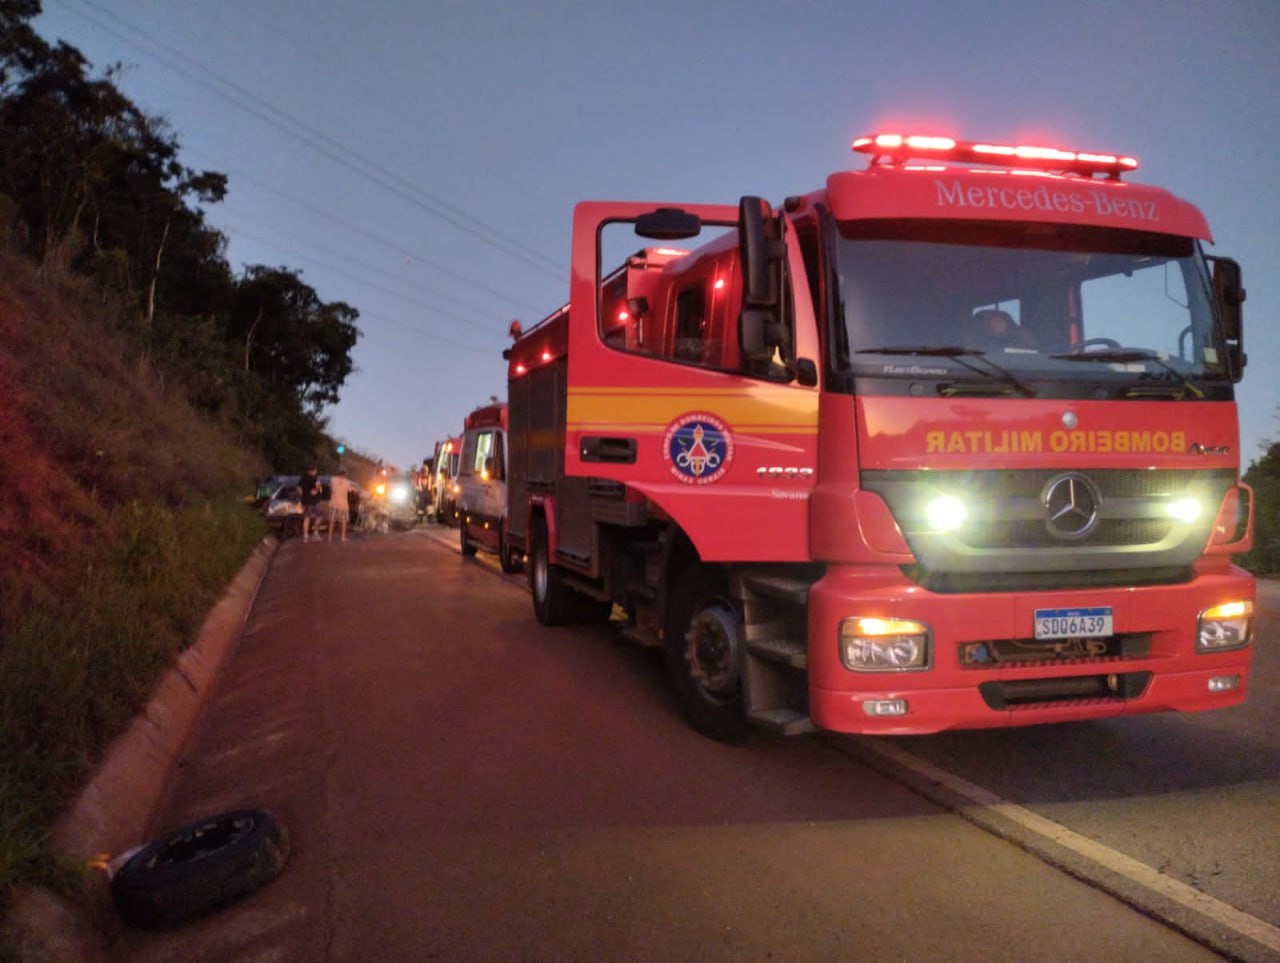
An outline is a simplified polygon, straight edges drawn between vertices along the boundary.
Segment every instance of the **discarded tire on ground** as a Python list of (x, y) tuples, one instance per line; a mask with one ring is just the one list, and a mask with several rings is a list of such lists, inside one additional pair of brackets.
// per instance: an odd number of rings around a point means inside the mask
[(261, 888), (279, 874), (289, 854), (288, 832), (270, 812), (260, 809), (245, 809), (198, 820), (163, 835), (131, 853), (112, 875), (110, 885), (113, 902), (123, 921), (140, 928), (155, 929), (172, 927), (236, 902)]

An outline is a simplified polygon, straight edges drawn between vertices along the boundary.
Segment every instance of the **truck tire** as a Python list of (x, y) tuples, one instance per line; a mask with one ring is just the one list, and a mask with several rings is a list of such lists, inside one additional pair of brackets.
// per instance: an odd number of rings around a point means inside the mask
[(475, 555), (477, 551), (476, 547), (469, 539), (467, 521), (465, 515), (461, 515), (459, 519), (460, 547), (462, 556), (467, 557), (471, 557)]
[(499, 559), (501, 570), (505, 573), (511, 574), (519, 572), (523, 566), (523, 560), (520, 554), (512, 548), (508, 540), (505, 523), (500, 530), (499, 537)]
[(727, 595), (725, 578), (713, 568), (697, 565), (673, 581), (674, 589), (668, 612), (664, 646), (668, 669), (689, 719), (695, 729), (719, 741), (735, 744), (744, 741), (750, 730), (746, 716), (742, 674), (743, 657), (741, 623), (737, 610)]
[(528, 561), (528, 577), (536, 618), (542, 625), (553, 626), (568, 624), (571, 620), (574, 593), (562, 584), (563, 573), (561, 569), (552, 563), (549, 557), (549, 540), (545, 522), (539, 518), (533, 522), (530, 534), (531, 549)]
[(163, 835), (138, 849), (116, 870), (109, 881), (112, 900), (122, 920), (133, 926), (150, 930), (173, 927), (226, 906), (257, 891), (281, 872), (290, 850), (288, 832), (270, 812), (260, 809), (246, 809), (198, 820)]
[(533, 598), (535, 614), (541, 624), (551, 626), (574, 624), (595, 624), (607, 621), (612, 613), (612, 602), (599, 600), (573, 590), (564, 584), (564, 571), (549, 559), (549, 541), (544, 520), (534, 521), (530, 536), (530, 551), (527, 562), (530, 591)]

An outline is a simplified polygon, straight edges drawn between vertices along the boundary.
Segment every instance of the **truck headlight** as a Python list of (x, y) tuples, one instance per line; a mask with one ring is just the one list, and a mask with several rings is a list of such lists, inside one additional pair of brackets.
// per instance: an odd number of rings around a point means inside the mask
[(1199, 499), (1192, 497), (1185, 497), (1174, 500), (1165, 506), (1166, 515), (1176, 520), (1188, 524), (1192, 524), (1200, 518), (1203, 510), (1203, 506)]
[(916, 621), (878, 617), (850, 617), (841, 621), (839, 629), (839, 648), (842, 662), (847, 669), (858, 672), (891, 672), (923, 670), (929, 668), (930, 634), (928, 627)]
[(926, 517), (930, 525), (935, 531), (944, 532), (956, 531), (963, 526), (969, 514), (966, 505), (958, 498), (948, 495), (943, 495), (932, 499), (925, 506)]
[(1214, 606), (1199, 613), (1197, 621), (1196, 649), (1200, 652), (1215, 652), (1243, 647), (1251, 643), (1254, 606), (1253, 600), (1239, 600)]

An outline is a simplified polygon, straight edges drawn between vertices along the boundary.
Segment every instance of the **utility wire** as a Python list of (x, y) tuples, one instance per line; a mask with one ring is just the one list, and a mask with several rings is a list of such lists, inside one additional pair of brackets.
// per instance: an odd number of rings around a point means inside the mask
[[(540, 309), (532, 308), (528, 303), (519, 301), (479, 280), (471, 278), (447, 266), (424, 255), (413, 252), (364, 228), (347, 221), (292, 194), (270, 186), (264, 182), (242, 171), (233, 169), (228, 172), (319, 217), (340, 225), (345, 229), (394, 251), (400, 256), (410, 258), (416, 263), (421, 263), (450, 276), (478, 290), (482, 290), (533, 315), (541, 317)], [(205, 156), (198, 152), (194, 152), (194, 156)]]
[(456, 341), (432, 331), (428, 331), (403, 321), (398, 321), (378, 315), (366, 315), (362, 313), (361, 318), (367, 318), (376, 323), (396, 328), (420, 337), (428, 339), (433, 343), (446, 344), (459, 349), (482, 356), (490, 360), (494, 360), (500, 356), (500, 347), (491, 347), (485, 348)]
[[(235, 229), (237, 236), (249, 237), (266, 245), (280, 248), (295, 257), (305, 259), (309, 258), (316, 263), (324, 263), (315, 257), (290, 246), (301, 243), (302, 248), (317, 251), (324, 255), (338, 259), (338, 263), (358, 268), (369, 275), (416, 292), (429, 298), (435, 298), (450, 302), (474, 316), (493, 316), (494, 312), (488, 308), (464, 300), (446, 292), (421, 285), (377, 266), (351, 257), (346, 253), (312, 242), (300, 242), (296, 239), (267, 227), (231, 207), (224, 207), (219, 213), (237, 223)], [(254, 233), (242, 227), (246, 222), (276, 238)], [(363, 276), (361, 280), (366, 286), (375, 287), (374, 283)], [(421, 305), (435, 311), (435, 305)], [(381, 287), (376, 288), (380, 291), (386, 291)], [(405, 261), (412, 261), (407, 255)]]
[[(429, 304), (385, 288), (377, 287), (379, 291), (385, 295), (395, 298), (422, 310), (433, 316), (447, 318), (468, 326), (491, 332), (501, 332), (505, 325), (494, 322), (482, 322), (443, 310), (435, 305)], [(302, 254), (302, 259), (318, 265), (333, 273), (361, 285), (374, 287), (373, 283), (347, 270), (344, 266)], [(272, 244), (272, 240), (243, 229), (239, 229), (240, 234), (266, 244)], [(356, 266), (371, 268), (357, 263)], [(394, 280), (393, 276), (386, 275)]]
[[(190, 65), (227, 90), (217, 89), (174, 60), (153, 51), (145, 51), (167, 66), (341, 166), (367, 179), (390, 193), (498, 250), (558, 279), (562, 279), (566, 272), (555, 261), (483, 224), (467, 213), (425, 191), (318, 130), (271, 105), (252, 92), (224, 78), (91, 0), (79, 0), (80, 4), (120, 24), (155, 47)], [(79, 15), (106, 32), (139, 50), (143, 49), (136, 41), (84, 11), (78, 11)]]

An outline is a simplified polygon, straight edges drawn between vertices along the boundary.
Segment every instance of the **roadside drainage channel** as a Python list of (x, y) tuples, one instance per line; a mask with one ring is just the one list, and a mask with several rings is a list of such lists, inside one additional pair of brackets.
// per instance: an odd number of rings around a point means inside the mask
[[(53, 849), (81, 865), (100, 866), (103, 856), (114, 856), (145, 842), (172, 772), (194, 729), (220, 671), (238, 641), (279, 542), (270, 535), (260, 543), (204, 621), (194, 643), (182, 652), (174, 666), (165, 674), (143, 712), (109, 746), (100, 765), (72, 807), (53, 830)], [(72, 900), (38, 887), (21, 888), (3, 924), (3, 937), (23, 960), (58, 961), (106, 961), (109, 952), (97, 915), (111, 911), (105, 871), (88, 873), (82, 900)]]

